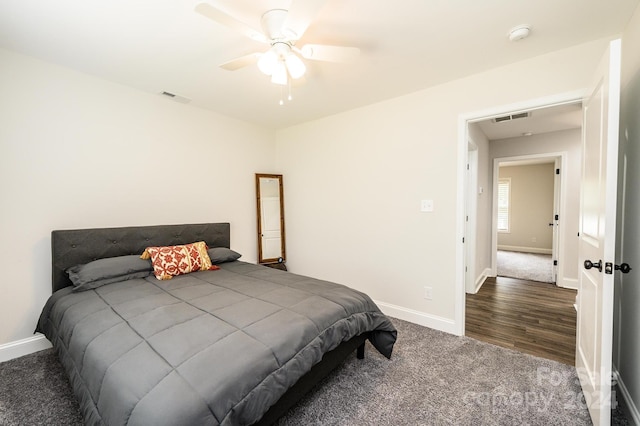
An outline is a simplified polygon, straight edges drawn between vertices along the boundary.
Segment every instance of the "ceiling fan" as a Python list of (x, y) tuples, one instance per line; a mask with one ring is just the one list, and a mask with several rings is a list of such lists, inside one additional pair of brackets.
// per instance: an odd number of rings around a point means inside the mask
[(285, 85), (289, 82), (289, 78), (297, 79), (303, 76), (307, 69), (301, 58), (311, 60), (337, 62), (345, 62), (357, 56), (360, 52), (359, 48), (316, 44), (306, 44), (300, 48), (295, 45), (302, 37), (316, 15), (327, 0), (292, 0), (289, 10), (281, 9), (272, 9), (265, 12), (262, 16), (261, 21), (262, 31), (259, 31), (244, 23), (239, 21), (224, 11), (209, 3), (200, 3), (195, 7), (195, 11), (220, 24), (237, 31), (256, 41), (270, 45), (269, 49), (248, 54), (231, 60), (220, 65), (221, 68), (233, 71), (257, 63), (259, 69), (265, 74), (271, 76), (271, 80), (274, 84)]

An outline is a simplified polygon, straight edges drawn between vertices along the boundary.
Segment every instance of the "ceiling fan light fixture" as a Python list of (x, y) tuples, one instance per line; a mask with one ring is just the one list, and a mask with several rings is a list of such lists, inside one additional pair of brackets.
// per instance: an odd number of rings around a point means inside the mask
[(274, 70), (271, 76), (271, 82), (278, 85), (286, 85), (288, 80), (287, 75), (287, 70), (284, 61), (277, 61), (276, 66), (275, 64)]
[(313, 58), (313, 49), (311, 46), (307, 45), (304, 45), (300, 51), (301, 54), (304, 58), (311, 59)]
[(261, 72), (267, 75), (271, 76), (275, 69), (279, 59), (277, 54), (271, 49), (266, 52), (262, 54), (262, 55), (258, 61), (257, 65)]
[(249, 65), (257, 65), (261, 72), (271, 77), (272, 83), (283, 86), (291, 83), (291, 79), (300, 79), (306, 72), (306, 58), (316, 61), (339, 62), (346, 62), (359, 54), (360, 49), (354, 47), (334, 46), (319, 44), (308, 44), (299, 49), (296, 46), (315, 17), (322, 8), (326, 0), (289, 0), (289, 9), (269, 9), (261, 17), (262, 32), (257, 30), (227, 13), (224, 9), (201, 0), (197, 0), (201, 2), (194, 7), (196, 12), (213, 21), (228, 28), (239, 32), (249, 38), (271, 46), (266, 52), (257, 51), (231, 60), (219, 65), (225, 70), (234, 71)]
[(293, 79), (297, 79), (303, 76), (306, 71), (306, 67), (301, 59), (293, 53), (291, 53), (285, 57), (285, 63), (288, 71), (290, 75)]

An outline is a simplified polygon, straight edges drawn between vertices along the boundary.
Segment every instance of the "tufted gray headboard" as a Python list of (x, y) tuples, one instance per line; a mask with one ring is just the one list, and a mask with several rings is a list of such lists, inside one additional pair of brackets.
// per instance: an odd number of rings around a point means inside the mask
[(223, 247), (230, 248), (230, 223), (211, 223), (202, 224), (166, 225), (106, 228), (67, 230), (54, 230), (51, 234), (52, 262), (52, 288), (53, 292), (65, 287), (72, 285), (65, 270), (69, 267), (90, 262), (96, 259), (135, 254), (141, 254), (147, 246), (180, 245), (204, 240), (210, 248), (217, 247)]

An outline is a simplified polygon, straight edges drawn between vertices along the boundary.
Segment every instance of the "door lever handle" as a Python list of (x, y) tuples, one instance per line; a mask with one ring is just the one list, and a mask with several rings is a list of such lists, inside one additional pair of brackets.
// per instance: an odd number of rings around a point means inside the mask
[(615, 269), (625, 274), (629, 273), (632, 269), (629, 264), (625, 263), (620, 264), (622, 265), (615, 265)]
[(585, 260), (584, 263), (584, 268), (588, 270), (595, 267), (595, 268), (599, 270), (599, 272), (602, 272), (602, 261), (600, 260), (597, 262), (593, 262), (590, 260)]

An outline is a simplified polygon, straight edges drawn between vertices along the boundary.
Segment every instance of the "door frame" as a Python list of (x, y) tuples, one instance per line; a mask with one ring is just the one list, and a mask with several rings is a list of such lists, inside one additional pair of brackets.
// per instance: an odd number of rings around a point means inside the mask
[(465, 284), (465, 263), (475, 263), (475, 259), (466, 259), (465, 232), (466, 198), (468, 182), (466, 175), (466, 167), (468, 159), (469, 124), (501, 116), (507, 114), (528, 111), (566, 104), (581, 102), (587, 92), (587, 88), (577, 91), (567, 92), (540, 98), (495, 107), (458, 115), (458, 144), (456, 216), (456, 263), (455, 302), (455, 320), (454, 333), (461, 336), (465, 334), (465, 303), (466, 299)]
[[(517, 165), (535, 164), (544, 160), (553, 160), (554, 169), (560, 169), (562, 174), (563, 165), (567, 163), (567, 152), (550, 152), (548, 153), (532, 154), (507, 157), (503, 157), (495, 158), (493, 164), (493, 194), (492, 215), (491, 274), (497, 277), (497, 262), (498, 240), (497, 219), (498, 189), (499, 168), (501, 164), (508, 163), (513, 163)], [(566, 181), (559, 178), (560, 175), (554, 175), (553, 214), (557, 214), (561, 220), (564, 214), (565, 206), (565, 201), (561, 194), (566, 194)], [(564, 263), (564, 258), (561, 258), (560, 242), (557, 236), (558, 222), (554, 218), (554, 235), (552, 243), (552, 259), (558, 261), (558, 268), (553, 268), (553, 276), (556, 285), (558, 285), (557, 276), (563, 276), (563, 274), (557, 272), (563, 270)]]

